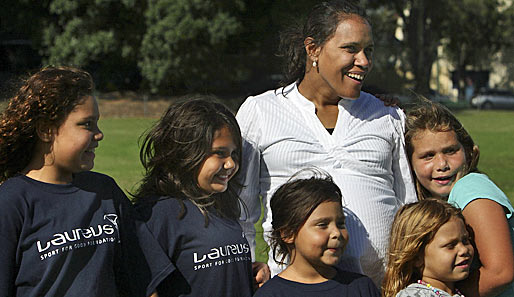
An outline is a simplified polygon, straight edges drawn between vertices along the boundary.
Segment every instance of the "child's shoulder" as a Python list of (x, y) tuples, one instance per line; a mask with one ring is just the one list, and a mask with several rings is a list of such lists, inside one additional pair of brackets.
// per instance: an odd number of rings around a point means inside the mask
[(328, 294), (330, 296), (352, 296), (375, 297), (379, 297), (380, 293), (369, 277), (361, 274), (338, 270), (337, 275), (332, 279), (322, 283), (312, 284), (308, 284), (287, 280), (277, 275), (269, 281), (265, 283), (263, 287), (259, 289), (254, 297), (265, 296), (277, 297), (296, 296), (303, 297), (318, 296), (322, 292)]
[(74, 174), (73, 185), (79, 188), (86, 190), (91, 190), (95, 191), (102, 190), (112, 191), (113, 189), (120, 190), (119, 186), (113, 178), (107, 175), (101, 173), (90, 171), (85, 171)]
[(148, 196), (138, 200), (135, 205), (137, 211), (145, 221), (151, 220), (156, 221), (177, 222), (186, 222), (184, 221), (193, 222), (199, 220), (203, 222), (203, 216), (195, 205), (187, 199), (181, 199), (168, 196)]
[(448, 294), (442, 295), (438, 295), (430, 289), (423, 285), (415, 283), (413, 283), (406, 287), (396, 294), (396, 297), (436, 297), (441, 296), (446, 297), (450, 295)]
[(463, 209), (475, 199), (489, 199), (494, 201), (507, 208), (512, 213), (514, 209), (511, 205), (508, 198), (505, 194), (487, 175), (480, 173), (469, 173), (457, 181), (450, 194), (448, 202), (455, 204), (460, 208)]
[(283, 296), (284, 292), (289, 290), (289, 285), (284, 281), (286, 280), (282, 278), (277, 275), (276, 275), (265, 283), (262, 287), (258, 289), (254, 295), (254, 297), (274, 297)]
[(170, 209), (182, 208), (182, 206), (186, 209), (190, 208), (190, 207), (194, 206), (192, 202), (187, 199), (182, 199), (174, 197), (168, 196), (163, 196), (153, 195), (138, 199), (135, 205), (136, 209), (145, 209), (169, 207)]
[[(347, 285), (350, 292), (360, 292), (361, 296), (380, 296), (379, 290), (373, 282), (368, 276), (361, 274), (342, 270), (338, 270), (336, 275), (333, 280), (338, 282), (343, 285)], [(362, 292), (369, 292), (365, 294)]]
[(95, 193), (101, 197), (109, 197), (109, 198), (126, 202), (128, 199), (123, 191), (117, 184), (113, 178), (107, 175), (101, 173), (89, 171), (77, 173), (74, 176), (72, 184), (77, 188), (83, 191)]
[(85, 172), (81, 172), (74, 174), (73, 184), (79, 186), (86, 186), (90, 185), (103, 186), (110, 184), (112, 185), (116, 185), (116, 183), (113, 178), (107, 175), (101, 173), (90, 171), (83, 171)]
[(17, 189), (18, 187), (23, 185), (24, 187), (27, 183), (27, 182), (26, 178), (22, 175), (16, 175), (16, 176), (9, 178), (3, 182), (0, 186), (0, 191), (3, 192), (8, 191), (12, 191), (13, 189)]

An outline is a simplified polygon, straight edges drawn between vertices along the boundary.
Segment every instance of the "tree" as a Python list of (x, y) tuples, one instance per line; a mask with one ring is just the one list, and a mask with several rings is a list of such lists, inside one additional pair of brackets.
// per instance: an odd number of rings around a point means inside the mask
[(141, 58), (138, 63), (144, 78), (148, 81), (151, 91), (155, 92), (165, 89), (172, 92), (183, 89), (198, 89), (203, 82), (212, 83), (227, 77), (233, 69), (230, 61), (224, 59), (224, 51), (228, 46), (227, 41), (229, 37), (235, 35), (240, 29), (240, 23), (234, 14), (244, 9), (244, 2), (239, 0), (229, 1), (187, 0), (150, 0), (145, 15), (146, 31), (142, 39), (141, 50)]
[(131, 72), (135, 69), (141, 36), (145, 29), (141, 25), (142, 14), (144, 10), (146, 2), (142, 0), (52, 0), (48, 8), (52, 18), (47, 19), (43, 24), (44, 28), (41, 53), (45, 56), (45, 64), (58, 65), (66, 64), (84, 68), (94, 73), (102, 89), (117, 80), (120, 85), (131, 86), (134, 82), (124, 75)]
[(37, 54), (37, 49), (39, 48), (41, 31), (41, 22), (48, 17), (48, 0), (37, 1), (35, 2), (27, 0), (3, 0), (0, 12), (0, 67), (2, 72), (5, 71), (16, 73), (16, 74), (25, 72), (29, 69), (40, 66), (40, 58)]
[[(439, 0), (370, 0), (370, 7), (383, 7), (391, 9), (395, 12), (402, 25), (401, 29), (404, 37), (402, 41), (393, 36), (390, 36), (398, 41), (406, 52), (406, 70), (411, 71), (413, 75), (414, 91), (420, 94), (428, 94), (431, 74), (431, 66), (437, 58), (437, 49), (443, 36), (443, 32), (442, 28), (446, 20), (451, 16), (445, 8), (447, 5), (447, 1)], [(397, 19), (392, 19), (393, 22), (397, 22)]]
[(411, 71), (413, 75), (414, 91), (421, 94), (428, 94), (432, 66), (437, 57), (437, 49), (439, 45), (444, 45), (448, 60), (462, 71), (467, 65), (475, 65), (482, 64), (486, 61), (491, 61), (492, 56), (504, 46), (506, 40), (512, 40), (512, 36), (508, 36), (507, 20), (513, 18), (505, 16), (513, 9), (501, 10), (502, 0), (456, 0), (452, 1), (432, 0), (368, 0), (368, 7), (393, 10), (397, 16), (389, 21), (396, 23), (399, 18), (402, 25), (403, 40), (398, 40), (391, 35), (391, 39), (396, 39), (406, 51), (406, 70)]
[(408, 84), (408, 80), (404, 74), (408, 71), (407, 64), (402, 62), (406, 60), (406, 53), (402, 44), (398, 39), (394, 38), (397, 27), (396, 21), (397, 17), (395, 12), (391, 10), (381, 8), (374, 10), (369, 10), (368, 14), (373, 28), (373, 36), (375, 45), (375, 49), (373, 53), (373, 69), (367, 76), (365, 85), (363, 86), (364, 90), (374, 94), (381, 93), (392, 93), (399, 94), (404, 92), (404, 88)]
[(443, 40), (446, 57), (451, 61), (456, 72), (456, 79), (459, 83), (461, 94), (466, 71), (469, 68), (480, 70), (485, 69), (490, 69), (494, 55), (503, 49), (513, 45), (513, 32), (512, 27), (514, 24), (514, 8), (503, 3), (497, 0), (464, 0), (458, 6), (453, 3), (449, 7), (453, 12), (454, 17), (448, 20), (445, 29), (446, 35), (451, 37)]

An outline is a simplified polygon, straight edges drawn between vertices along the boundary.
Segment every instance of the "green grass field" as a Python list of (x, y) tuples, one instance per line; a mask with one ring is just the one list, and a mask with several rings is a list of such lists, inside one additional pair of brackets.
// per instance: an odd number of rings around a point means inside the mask
[[(481, 154), (479, 165), (480, 170), (489, 175), (514, 203), (514, 111), (487, 111), (465, 110), (456, 114), (480, 148)], [(128, 192), (133, 191), (135, 186), (142, 176), (142, 166), (140, 166), (138, 140), (140, 135), (154, 123), (157, 119), (125, 118), (102, 118), (99, 124), (105, 136), (96, 152), (95, 170), (112, 176), (124, 190)], [(264, 261), (267, 256), (263, 251), (265, 244), (260, 240), (258, 244), (258, 260)]]
[(139, 160), (139, 146), (138, 144), (140, 135), (152, 126), (157, 119), (127, 118), (102, 118), (99, 123), (100, 128), (104, 134), (104, 138), (100, 143), (96, 151), (95, 164), (94, 170), (100, 172), (110, 175), (115, 179), (122, 189), (128, 192), (132, 191), (142, 176), (143, 168)]

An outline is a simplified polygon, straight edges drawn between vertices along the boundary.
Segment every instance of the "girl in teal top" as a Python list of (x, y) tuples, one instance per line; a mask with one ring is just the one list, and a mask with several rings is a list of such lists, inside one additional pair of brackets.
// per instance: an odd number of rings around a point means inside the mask
[(447, 200), (462, 209), (467, 223), (473, 229), (479, 267), (471, 273), (468, 279), (459, 284), (461, 290), (467, 296), (514, 296), (513, 282), (514, 278), (514, 222), (512, 216), (514, 210), (505, 194), (485, 175), (478, 172), (477, 167), (479, 156), (478, 148), (462, 125), (448, 109), (439, 104), (427, 101), (410, 110), (407, 117), (405, 138), (407, 152), (416, 181), (417, 194), (420, 200), (431, 197)]

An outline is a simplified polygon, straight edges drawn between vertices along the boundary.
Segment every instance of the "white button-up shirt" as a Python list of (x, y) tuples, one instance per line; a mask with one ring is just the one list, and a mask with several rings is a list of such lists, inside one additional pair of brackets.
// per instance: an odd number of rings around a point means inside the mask
[[(350, 239), (341, 262), (342, 269), (368, 274), (378, 285), (383, 277), (390, 229), (396, 210), (405, 203), (416, 201), (416, 195), (404, 146), (404, 127), (405, 115), (400, 109), (384, 106), (383, 102), (363, 91), (357, 100), (341, 99), (338, 104), (339, 111), (336, 126), (331, 135), (315, 115), (315, 105), (299, 93), (295, 83), (281, 89), (269, 91), (257, 96), (247, 98), (240, 108), (236, 116), (242, 131), (243, 143), (242, 182), (244, 186), (241, 196), (249, 212), (242, 215), (241, 223), (252, 248), (252, 256), (255, 257), (255, 225), (261, 214), (260, 195), (264, 208), (263, 228), (264, 238), (268, 241), (266, 234), (272, 230), (272, 214), (269, 200), (274, 191), (300, 169), (316, 167), (328, 172), (342, 191), (347, 225)], [(274, 276), (285, 267), (280, 267), (270, 258), (268, 262)]]

